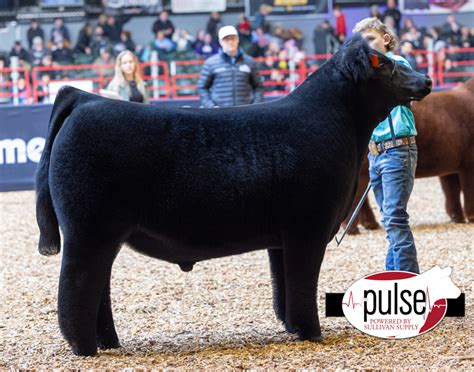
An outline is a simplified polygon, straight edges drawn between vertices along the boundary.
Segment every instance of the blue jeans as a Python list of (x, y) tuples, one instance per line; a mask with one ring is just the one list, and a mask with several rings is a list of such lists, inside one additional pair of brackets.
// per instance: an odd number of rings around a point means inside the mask
[(368, 153), (370, 182), (382, 216), (382, 223), (386, 231), (389, 244), (386, 260), (386, 270), (398, 270), (419, 273), (416, 251), (413, 235), (410, 229), (407, 210), (407, 204), (413, 188), (417, 159), (417, 148), (415, 143), (386, 150), (378, 156)]

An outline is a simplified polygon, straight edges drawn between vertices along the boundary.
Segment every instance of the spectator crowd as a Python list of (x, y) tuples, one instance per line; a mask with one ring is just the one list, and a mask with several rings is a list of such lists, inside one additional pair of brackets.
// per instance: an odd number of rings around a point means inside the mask
[[(87, 20), (81, 29), (73, 46), (70, 30), (62, 18), (56, 18), (50, 33), (46, 34), (37, 20), (33, 19), (27, 33), (27, 46), (16, 40), (10, 51), (0, 55), (0, 103), (11, 102), (11, 97), (7, 93), (13, 89), (4, 83), (10, 80), (9, 74), (3, 71), (5, 67), (9, 67), (13, 57), (17, 57), (18, 66), (28, 70), (34, 67), (49, 67), (67, 65), (103, 65), (103, 75), (109, 79), (113, 74), (115, 58), (121, 51), (128, 50), (136, 54), (140, 62), (149, 62), (155, 51), (161, 61), (169, 62), (179, 60), (205, 59), (219, 52), (218, 31), (223, 24), (220, 12), (211, 13), (206, 25), (194, 35), (180, 25), (175, 24), (167, 11), (161, 12), (150, 28), (151, 35), (150, 42), (143, 44), (136, 43), (131, 32), (125, 29), (126, 24), (138, 10), (126, 16), (100, 15), (95, 23)], [(415, 68), (423, 72), (429, 72), (427, 66), (431, 55), (416, 52), (422, 50), (438, 52), (443, 50), (445, 71), (461, 71), (474, 66), (463, 66), (462, 60), (474, 60), (474, 53), (458, 53), (459, 48), (474, 48), (474, 29), (459, 23), (454, 15), (448, 15), (444, 24), (436, 27), (418, 27), (410, 17), (402, 17), (394, 0), (388, 0), (383, 14), (375, 3), (370, 8), (370, 16), (376, 17), (395, 30), (400, 39), (399, 52)], [(263, 80), (274, 82), (272, 90), (288, 90), (288, 72), (290, 59), (297, 64), (309, 52), (303, 49), (303, 32), (297, 28), (285, 28), (282, 23), (268, 21), (267, 17), (272, 8), (264, 4), (259, 8), (252, 23), (242, 14), (235, 24), (238, 31), (242, 50), (253, 57), (261, 57), (260, 68), (270, 72), (262, 75)], [(338, 5), (333, 8), (334, 21), (325, 20), (315, 27), (313, 35), (314, 53), (323, 55), (335, 53), (348, 34), (344, 12)], [(46, 99), (49, 80), (77, 77), (81, 73), (72, 71), (41, 69), (35, 78), (39, 81), (40, 100)], [(20, 74), (17, 84), (19, 101), (23, 103), (31, 103), (30, 82), (25, 81), (25, 77)], [(185, 73), (198, 73), (190, 67)]]

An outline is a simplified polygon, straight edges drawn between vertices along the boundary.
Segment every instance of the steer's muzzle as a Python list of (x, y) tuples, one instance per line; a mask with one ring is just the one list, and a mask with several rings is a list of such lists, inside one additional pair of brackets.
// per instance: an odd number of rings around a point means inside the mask
[(433, 84), (431, 79), (428, 75), (424, 75), (420, 73), (412, 71), (414, 75), (410, 89), (412, 94), (411, 95), (410, 100), (414, 100), (418, 101), (422, 99), (431, 92), (432, 86)]

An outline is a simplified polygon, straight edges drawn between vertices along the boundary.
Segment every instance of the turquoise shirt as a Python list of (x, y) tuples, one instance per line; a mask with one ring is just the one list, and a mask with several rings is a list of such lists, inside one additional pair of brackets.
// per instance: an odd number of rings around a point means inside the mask
[[(415, 136), (417, 135), (413, 113), (409, 107), (399, 105), (395, 107), (391, 112), (391, 114), (395, 135), (397, 137)], [(380, 142), (391, 139), (392, 138), (389, 123), (388, 116), (384, 121), (380, 122), (373, 132), (371, 137), (371, 141)], [(389, 52), (385, 55), (397, 62), (411, 68), (410, 64), (402, 56), (395, 55), (391, 52)]]

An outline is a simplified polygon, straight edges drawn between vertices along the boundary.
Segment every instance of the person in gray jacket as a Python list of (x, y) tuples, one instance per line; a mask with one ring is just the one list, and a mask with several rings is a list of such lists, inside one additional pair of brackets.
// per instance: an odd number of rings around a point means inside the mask
[(237, 30), (232, 26), (224, 26), (219, 31), (219, 42), (221, 46), (219, 53), (207, 59), (204, 64), (198, 84), (198, 90), (201, 100), (202, 106), (206, 108), (235, 106), (263, 102), (263, 85), (254, 60), (253, 58), (243, 53), (239, 46), (239, 39)]

